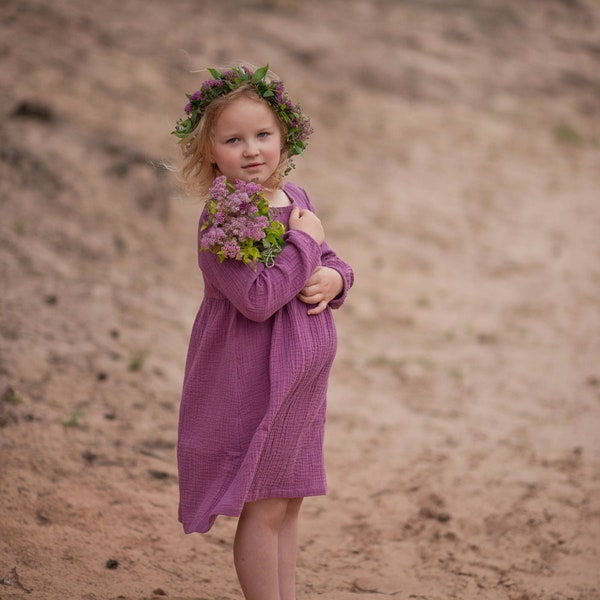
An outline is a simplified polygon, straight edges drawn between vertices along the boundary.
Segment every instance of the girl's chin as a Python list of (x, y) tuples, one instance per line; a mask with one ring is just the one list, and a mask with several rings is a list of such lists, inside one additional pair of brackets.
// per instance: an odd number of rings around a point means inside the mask
[(243, 181), (248, 182), (262, 183), (263, 178), (256, 174), (243, 172), (237, 174), (230, 177), (226, 176), (228, 180), (232, 180), (238, 179)]
[(251, 182), (263, 185), (266, 181), (265, 178), (258, 175), (246, 174), (243, 178), (243, 180), (247, 182)]
[(221, 174), (226, 176), (229, 181), (233, 181), (237, 179), (247, 182), (251, 182), (263, 185), (267, 184), (271, 181), (271, 177), (272, 173), (266, 178), (263, 174), (257, 173), (247, 172), (243, 172), (230, 175), (226, 175), (221, 172)]

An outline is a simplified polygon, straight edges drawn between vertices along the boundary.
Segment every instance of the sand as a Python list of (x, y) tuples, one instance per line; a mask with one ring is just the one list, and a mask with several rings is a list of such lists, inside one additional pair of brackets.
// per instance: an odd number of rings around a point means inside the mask
[(241, 598), (230, 556), (235, 519), (220, 518), (209, 534), (185, 536), (177, 522), (176, 433), (179, 396), (188, 335), (203, 291), (194, 255), (198, 203), (181, 196), (175, 176), (160, 165), (176, 158), (171, 128), (204, 75), (193, 71), (238, 60), (271, 65), (312, 118), (316, 132), (291, 178), (307, 189), (322, 218), (330, 244), (356, 269), (356, 285), (336, 317), (340, 345), (330, 385), (326, 451), (330, 493), (303, 503), (297, 598), (461, 600), (593, 600), (600, 599), (600, 4), (595, 0), (476, 0), (172, 1), (109, 0), (88, 3), (5, 0), (0, 7), (0, 107), (0, 599), (232, 600)]

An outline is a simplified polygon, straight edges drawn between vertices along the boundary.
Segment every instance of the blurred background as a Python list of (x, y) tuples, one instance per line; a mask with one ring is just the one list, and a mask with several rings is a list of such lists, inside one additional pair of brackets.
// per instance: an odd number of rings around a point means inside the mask
[(597, 0), (257, 0), (212, 2), (199, 0), (107, 0), (91, 3), (1, 0), (0, 11), (0, 598), (240, 599), (230, 556), (235, 520), (222, 518), (206, 536), (183, 536), (178, 524), (175, 451), (178, 403), (188, 335), (203, 292), (196, 261), (196, 223), (202, 205), (181, 194), (176, 176), (163, 166), (179, 159), (172, 131), (190, 93), (199, 88), (207, 67), (236, 63), (269, 64), (311, 117), (316, 131), (290, 178), (307, 190), (324, 223), (329, 244), (356, 269), (356, 286), (338, 314), (339, 350), (330, 385), (327, 454), (330, 494), (305, 501), (297, 596), (341, 600), (387, 596), (428, 599), (592, 600), (600, 597), (600, 443), (600, 5)]

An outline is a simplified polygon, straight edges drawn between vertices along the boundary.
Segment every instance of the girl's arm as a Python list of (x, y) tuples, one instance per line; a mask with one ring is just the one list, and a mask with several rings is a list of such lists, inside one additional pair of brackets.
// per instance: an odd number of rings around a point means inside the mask
[(332, 266), (324, 266), (323, 261), (321, 265), (316, 267), (297, 298), (306, 304), (315, 305), (307, 310), (307, 315), (317, 315), (324, 311), (327, 307), (338, 308), (342, 305), (349, 290), (353, 283), (353, 273), (348, 264), (339, 259), (334, 254), (328, 257), (326, 262)]
[[(328, 245), (325, 240), (321, 245), (322, 254), (320, 264), (324, 269), (317, 268), (311, 275), (298, 298), (308, 304), (318, 304), (318, 306), (308, 310), (309, 314), (319, 314), (328, 306), (334, 309), (339, 308), (344, 302), (348, 292), (354, 282), (354, 273), (349, 264), (340, 259)], [(316, 212), (305, 190), (294, 185), (294, 191), (310, 211)], [(330, 290), (337, 288), (335, 294)], [(337, 273), (327, 272), (334, 269)], [(340, 276), (342, 288), (338, 287), (340, 283)]]
[(321, 266), (337, 270), (342, 279), (342, 289), (328, 304), (331, 308), (336, 309), (342, 305), (346, 298), (348, 292), (354, 282), (354, 274), (352, 269), (349, 264), (339, 258), (331, 248), (324, 242), (321, 247), (322, 252), (321, 261)]
[(206, 278), (247, 318), (254, 321), (263, 321), (268, 319), (278, 310), (294, 298), (302, 289), (312, 273), (319, 264), (321, 256), (321, 248), (311, 235), (302, 230), (291, 230), (284, 235), (286, 245), (276, 259), (273, 267), (267, 269), (261, 262), (255, 265), (246, 265), (239, 261), (227, 259), (220, 263), (217, 255), (209, 252), (199, 252), (199, 264)]

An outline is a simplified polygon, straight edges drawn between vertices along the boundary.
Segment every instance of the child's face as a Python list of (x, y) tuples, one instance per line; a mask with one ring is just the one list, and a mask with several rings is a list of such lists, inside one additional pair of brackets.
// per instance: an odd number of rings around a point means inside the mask
[(274, 113), (264, 102), (240, 97), (226, 107), (217, 120), (212, 147), (212, 159), (217, 165), (221, 173), (229, 180), (240, 179), (264, 184), (273, 173), (279, 164), (282, 144), (281, 133)]

